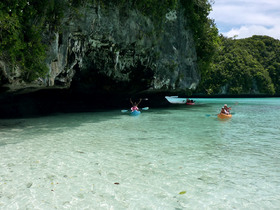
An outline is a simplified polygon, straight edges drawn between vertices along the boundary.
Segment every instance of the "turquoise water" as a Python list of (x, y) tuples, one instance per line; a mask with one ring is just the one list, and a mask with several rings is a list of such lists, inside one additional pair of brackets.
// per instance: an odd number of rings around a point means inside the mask
[[(98, 112), (67, 114), (61, 114), (38, 118), (0, 120), (0, 209), (177, 209), (280, 209), (280, 98), (267, 98), (265, 99), (196, 99), (196, 106), (178, 105), (163, 109), (150, 109), (135, 118), (117, 110)], [(217, 120), (216, 115), (225, 102), (232, 107), (233, 118), (226, 121)]]

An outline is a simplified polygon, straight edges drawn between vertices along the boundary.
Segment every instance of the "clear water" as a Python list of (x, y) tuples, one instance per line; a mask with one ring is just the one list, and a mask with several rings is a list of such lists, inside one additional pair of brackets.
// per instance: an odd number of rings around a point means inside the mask
[[(151, 108), (137, 117), (132, 117), (117, 110), (87, 113), (63, 114), (39, 118), (4, 120), (0, 120), (0, 209), (143, 209), (280, 209), (280, 99), (276, 98), (266, 99), (195, 99), (197, 103), (193, 106), (178, 105), (165, 109), (155, 109)], [(219, 121), (215, 115), (224, 103), (230, 105), (234, 114), (231, 120)]]

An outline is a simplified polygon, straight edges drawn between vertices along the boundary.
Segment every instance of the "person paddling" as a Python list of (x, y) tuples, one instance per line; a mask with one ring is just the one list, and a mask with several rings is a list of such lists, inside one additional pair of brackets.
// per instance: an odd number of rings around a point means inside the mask
[(228, 107), (227, 104), (223, 104), (225, 105), (221, 108), (221, 113), (220, 111), (221, 114), (230, 115), (230, 113), (231, 107)]
[(229, 114), (225, 109), (223, 106), (221, 109), (221, 112), (219, 113), (227, 115)]
[(139, 110), (138, 105), (141, 103), (142, 99), (141, 97), (138, 103), (136, 102), (132, 102), (132, 100), (130, 97), (130, 101), (132, 105), (131, 109), (132, 113), (134, 111), (138, 111)]
[(193, 103), (195, 102), (191, 99), (187, 98), (187, 103)]
[(230, 114), (231, 107), (228, 107), (227, 104), (224, 104), (224, 108), (227, 114)]

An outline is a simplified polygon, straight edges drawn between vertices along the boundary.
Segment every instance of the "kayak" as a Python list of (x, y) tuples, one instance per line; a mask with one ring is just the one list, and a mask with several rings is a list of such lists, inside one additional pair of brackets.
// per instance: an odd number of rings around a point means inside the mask
[(129, 114), (132, 116), (137, 116), (141, 114), (141, 112), (136, 110), (133, 111)]
[(188, 102), (185, 104), (190, 105), (195, 105), (195, 103), (193, 102)]
[[(145, 111), (149, 110), (149, 107), (144, 107), (140, 109), (145, 110)], [(122, 113), (127, 113), (129, 110), (121, 110)], [(139, 111), (140, 112), (140, 111)], [(136, 114), (136, 113), (135, 114)], [(140, 113), (139, 113), (140, 114)]]
[[(137, 116), (141, 114), (141, 111), (135, 110), (130, 112), (130, 110), (121, 110), (122, 113), (128, 113), (132, 116)], [(147, 111), (148, 109), (149, 111), (149, 107), (144, 107), (140, 109)]]
[(223, 120), (225, 119), (229, 119), (233, 116), (230, 114), (226, 115), (228, 114), (223, 114), (221, 113), (217, 115), (219, 119), (223, 119)]

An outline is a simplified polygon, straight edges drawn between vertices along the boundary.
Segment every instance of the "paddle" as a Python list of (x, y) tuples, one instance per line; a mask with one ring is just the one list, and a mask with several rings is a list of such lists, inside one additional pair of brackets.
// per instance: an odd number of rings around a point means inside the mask
[[(219, 114), (206, 114), (205, 116), (207, 117), (216, 116)], [(234, 111), (233, 113), (229, 113), (232, 115), (235, 115)]]
[[(143, 107), (145, 108), (140, 108), (140, 110), (145, 110), (145, 111), (150, 109), (148, 108), (150, 107)], [(122, 114), (123, 113), (130, 111), (131, 110), (121, 110)]]
[[(216, 116), (219, 114), (207, 114), (204, 116), (208, 117), (212, 116)], [(235, 103), (233, 106), (234, 107), (238, 105), (240, 103), (236, 102)], [(231, 115), (235, 115), (237, 113), (233, 112), (230, 112)], [(229, 107), (230, 110), (233, 108)]]
[(208, 117), (213, 116), (217, 116), (219, 114), (207, 114), (204, 116)]
[[(143, 110), (148, 110), (149, 108), (150, 107), (146, 107), (142, 108), (139, 109)], [(131, 110), (121, 110), (122, 113), (126, 113), (127, 112)], [(141, 99), (147, 101), (149, 99), (147, 98), (143, 98)], [(130, 100), (131, 100), (131, 99), (130, 98)]]

